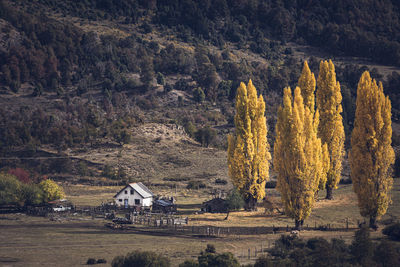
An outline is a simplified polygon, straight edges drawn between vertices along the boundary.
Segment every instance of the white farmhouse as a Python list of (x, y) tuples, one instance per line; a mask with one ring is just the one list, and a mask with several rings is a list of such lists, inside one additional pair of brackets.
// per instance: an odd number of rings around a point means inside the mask
[(137, 207), (148, 208), (152, 207), (154, 195), (143, 183), (139, 182), (137, 183), (133, 183), (129, 184), (114, 196), (115, 201), (117, 206), (126, 208), (131, 207)]

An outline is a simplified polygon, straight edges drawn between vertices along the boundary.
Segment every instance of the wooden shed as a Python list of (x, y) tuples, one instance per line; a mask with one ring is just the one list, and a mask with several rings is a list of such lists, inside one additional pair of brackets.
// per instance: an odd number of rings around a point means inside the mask
[(221, 198), (215, 198), (208, 201), (204, 202), (202, 207), (202, 211), (212, 213), (226, 213), (227, 211), (227, 209), (226, 200)]
[(154, 212), (171, 213), (175, 213), (177, 210), (177, 205), (172, 201), (168, 199), (158, 199), (153, 202), (152, 211)]

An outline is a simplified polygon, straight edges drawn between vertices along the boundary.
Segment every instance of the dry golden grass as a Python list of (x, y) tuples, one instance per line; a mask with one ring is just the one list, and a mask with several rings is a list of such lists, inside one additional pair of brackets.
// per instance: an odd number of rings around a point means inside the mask
[[(0, 215), (0, 234), (3, 240), (0, 244), (0, 264), (15, 266), (77, 266), (84, 265), (88, 258), (104, 258), (109, 263), (99, 266), (108, 266), (115, 256), (124, 255), (134, 250), (148, 250), (160, 253), (170, 258), (174, 267), (186, 259), (198, 257), (200, 251), (205, 249), (207, 243), (215, 244), (218, 252), (232, 252), (238, 258), (242, 264), (255, 261), (254, 251), (255, 247), (259, 251), (273, 245), (274, 240), (279, 238), (280, 234), (240, 236), (232, 236), (220, 238), (211, 238), (183, 236), (169, 236), (153, 234), (142, 234), (134, 229), (130, 231), (112, 230), (104, 227), (105, 221), (101, 220), (78, 219), (58, 222), (53, 222), (46, 218), (21, 215)], [(351, 240), (353, 232), (345, 233), (326, 233), (326, 237), (342, 237), (346, 240)], [(301, 233), (302, 237), (307, 238), (321, 234), (316, 232), (306, 231)], [(246, 259), (249, 247), (251, 251), (251, 259)]]
[[(230, 213), (228, 220), (224, 220), (226, 214), (199, 213), (202, 203), (212, 198), (209, 189), (197, 190), (189, 190), (181, 186), (176, 189), (150, 186), (150, 188), (156, 195), (167, 196), (174, 196), (177, 201), (179, 213), (190, 218), (190, 225), (201, 226), (206, 225), (222, 227), (232, 227), (236, 226), (257, 227), (267, 226), (292, 227), (294, 224), (293, 220), (282, 214), (265, 214), (264, 208), (259, 208), (258, 211), (251, 212), (239, 211)], [(309, 218), (305, 219), (305, 226), (325, 225), (329, 224), (335, 228), (345, 227), (347, 220), (350, 227), (356, 227), (358, 222), (365, 220), (360, 216), (356, 196), (352, 190), (352, 184), (347, 185), (339, 185), (338, 189), (334, 191), (334, 200), (324, 200), (325, 192), (321, 192), (312, 212)], [(69, 185), (64, 187), (68, 198), (76, 205), (98, 205), (112, 198), (123, 186), (109, 186), (105, 187), (97, 186)], [(392, 194), (392, 203), (389, 207), (387, 214), (382, 217), (381, 222), (387, 221), (391, 219), (397, 221), (400, 217), (400, 179), (395, 179)]]
[[(205, 248), (207, 243), (213, 243), (219, 252), (232, 252), (238, 258), (242, 264), (251, 263), (255, 261), (254, 248), (261, 250), (261, 246), (265, 249), (272, 244), (282, 234), (244, 235), (240, 236), (234, 235), (212, 238), (198, 237), (187, 235), (162, 235), (155, 232), (145, 233), (140, 230), (144, 226), (136, 226), (131, 230), (125, 231), (109, 229), (103, 226), (106, 221), (99, 219), (73, 217), (68, 220), (64, 219), (59, 222), (51, 221), (47, 218), (26, 216), (18, 215), (0, 215), (0, 235), (2, 239), (0, 246), (0, 264), (15, 266), (77, 266), (85, 264), (88, 258), (104, 258), (108, 261), (107, 266), (115, 256), (125, 254), (136, 249), (154, 251), (169, 256), (174, 267), (188, 258), (196, 258), (201, 250)], [(263, 210), (255, 212), (232, 212), (227, 221), (223, 220), (226, 214), (193, 214), (199, 208), (202, 202), (210, 198), (208, 190), (191, 190), (183, 189), (176, 192), (180, 212), (188, 215), (190, 219), (189, 225), (226, 227), (245, 226), (249, 227), (262, 226), (293, 226), (293, 220), (283, 215), (265, 215)], [(304, 223), (311, 226), (315, 223), (343, 226), (347, 217), (352, 224), (360, 219), (355, 197), (350, 185), (341, 185), (335, 193), (335, 201), (324, 201), (322, 193), (312, 214)], [(95, 205), (113, 196), (121, 187), (110, 187), (69, 185), (64, 187), (68, 197), (77, 205)], [(341, 238), (350, 243), (354, 235), (353, 231), (346, 232), (326, 231), (302, 231), (299, 237), (308, 238), (321, 236), (328, 239), (335, 238)], [(396, 179), (392, 193), (393, 203), (381, 222), (391, 218), (399, 218), (400, 209), (399, 204), (400, 179)], [(152, 188), (156, 193), (175, 194), (174, 190)], [(381, 238), (381, 231), (372, 233), (372, 238)], [(252, 256), (250, 260), (246, 258), (250, 247)]]

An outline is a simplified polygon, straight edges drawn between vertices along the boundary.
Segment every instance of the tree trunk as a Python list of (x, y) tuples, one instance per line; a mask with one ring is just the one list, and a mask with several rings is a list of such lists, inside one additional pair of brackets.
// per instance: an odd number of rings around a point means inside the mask
[(377, 228), (376, 220), (376, 216), (370, 216), (369, 228), (376, 230), (377, 230), (378, 226)]
[(228, 220), (229, 215), (230, 211), (228, 210), (225, 218), (224, 219), (224, 220)]
[(295, 229), (300, 231), (302, 228), (304, 222), (303, 220), (299, 220), (295, 219)]
[(326, 188), (327, 193), (326, 195), (326, 199), (331, 200), (333, 199), (333, 188), (327, 185)]

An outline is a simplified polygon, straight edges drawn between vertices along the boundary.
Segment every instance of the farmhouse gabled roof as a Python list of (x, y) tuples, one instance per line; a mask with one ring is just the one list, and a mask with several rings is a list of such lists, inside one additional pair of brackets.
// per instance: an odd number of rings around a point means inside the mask
[(148, 189), (143, 183), (139, 182), (137, 183), (133, 183), (129, 184), (119, 191), (114, 197), (118, 197), (116, 196), (118, 195), (128, 187), (132, 188), (133, 189), (144, 198), (149, 198), (154, 196), (154, 195), (151, 190)]

